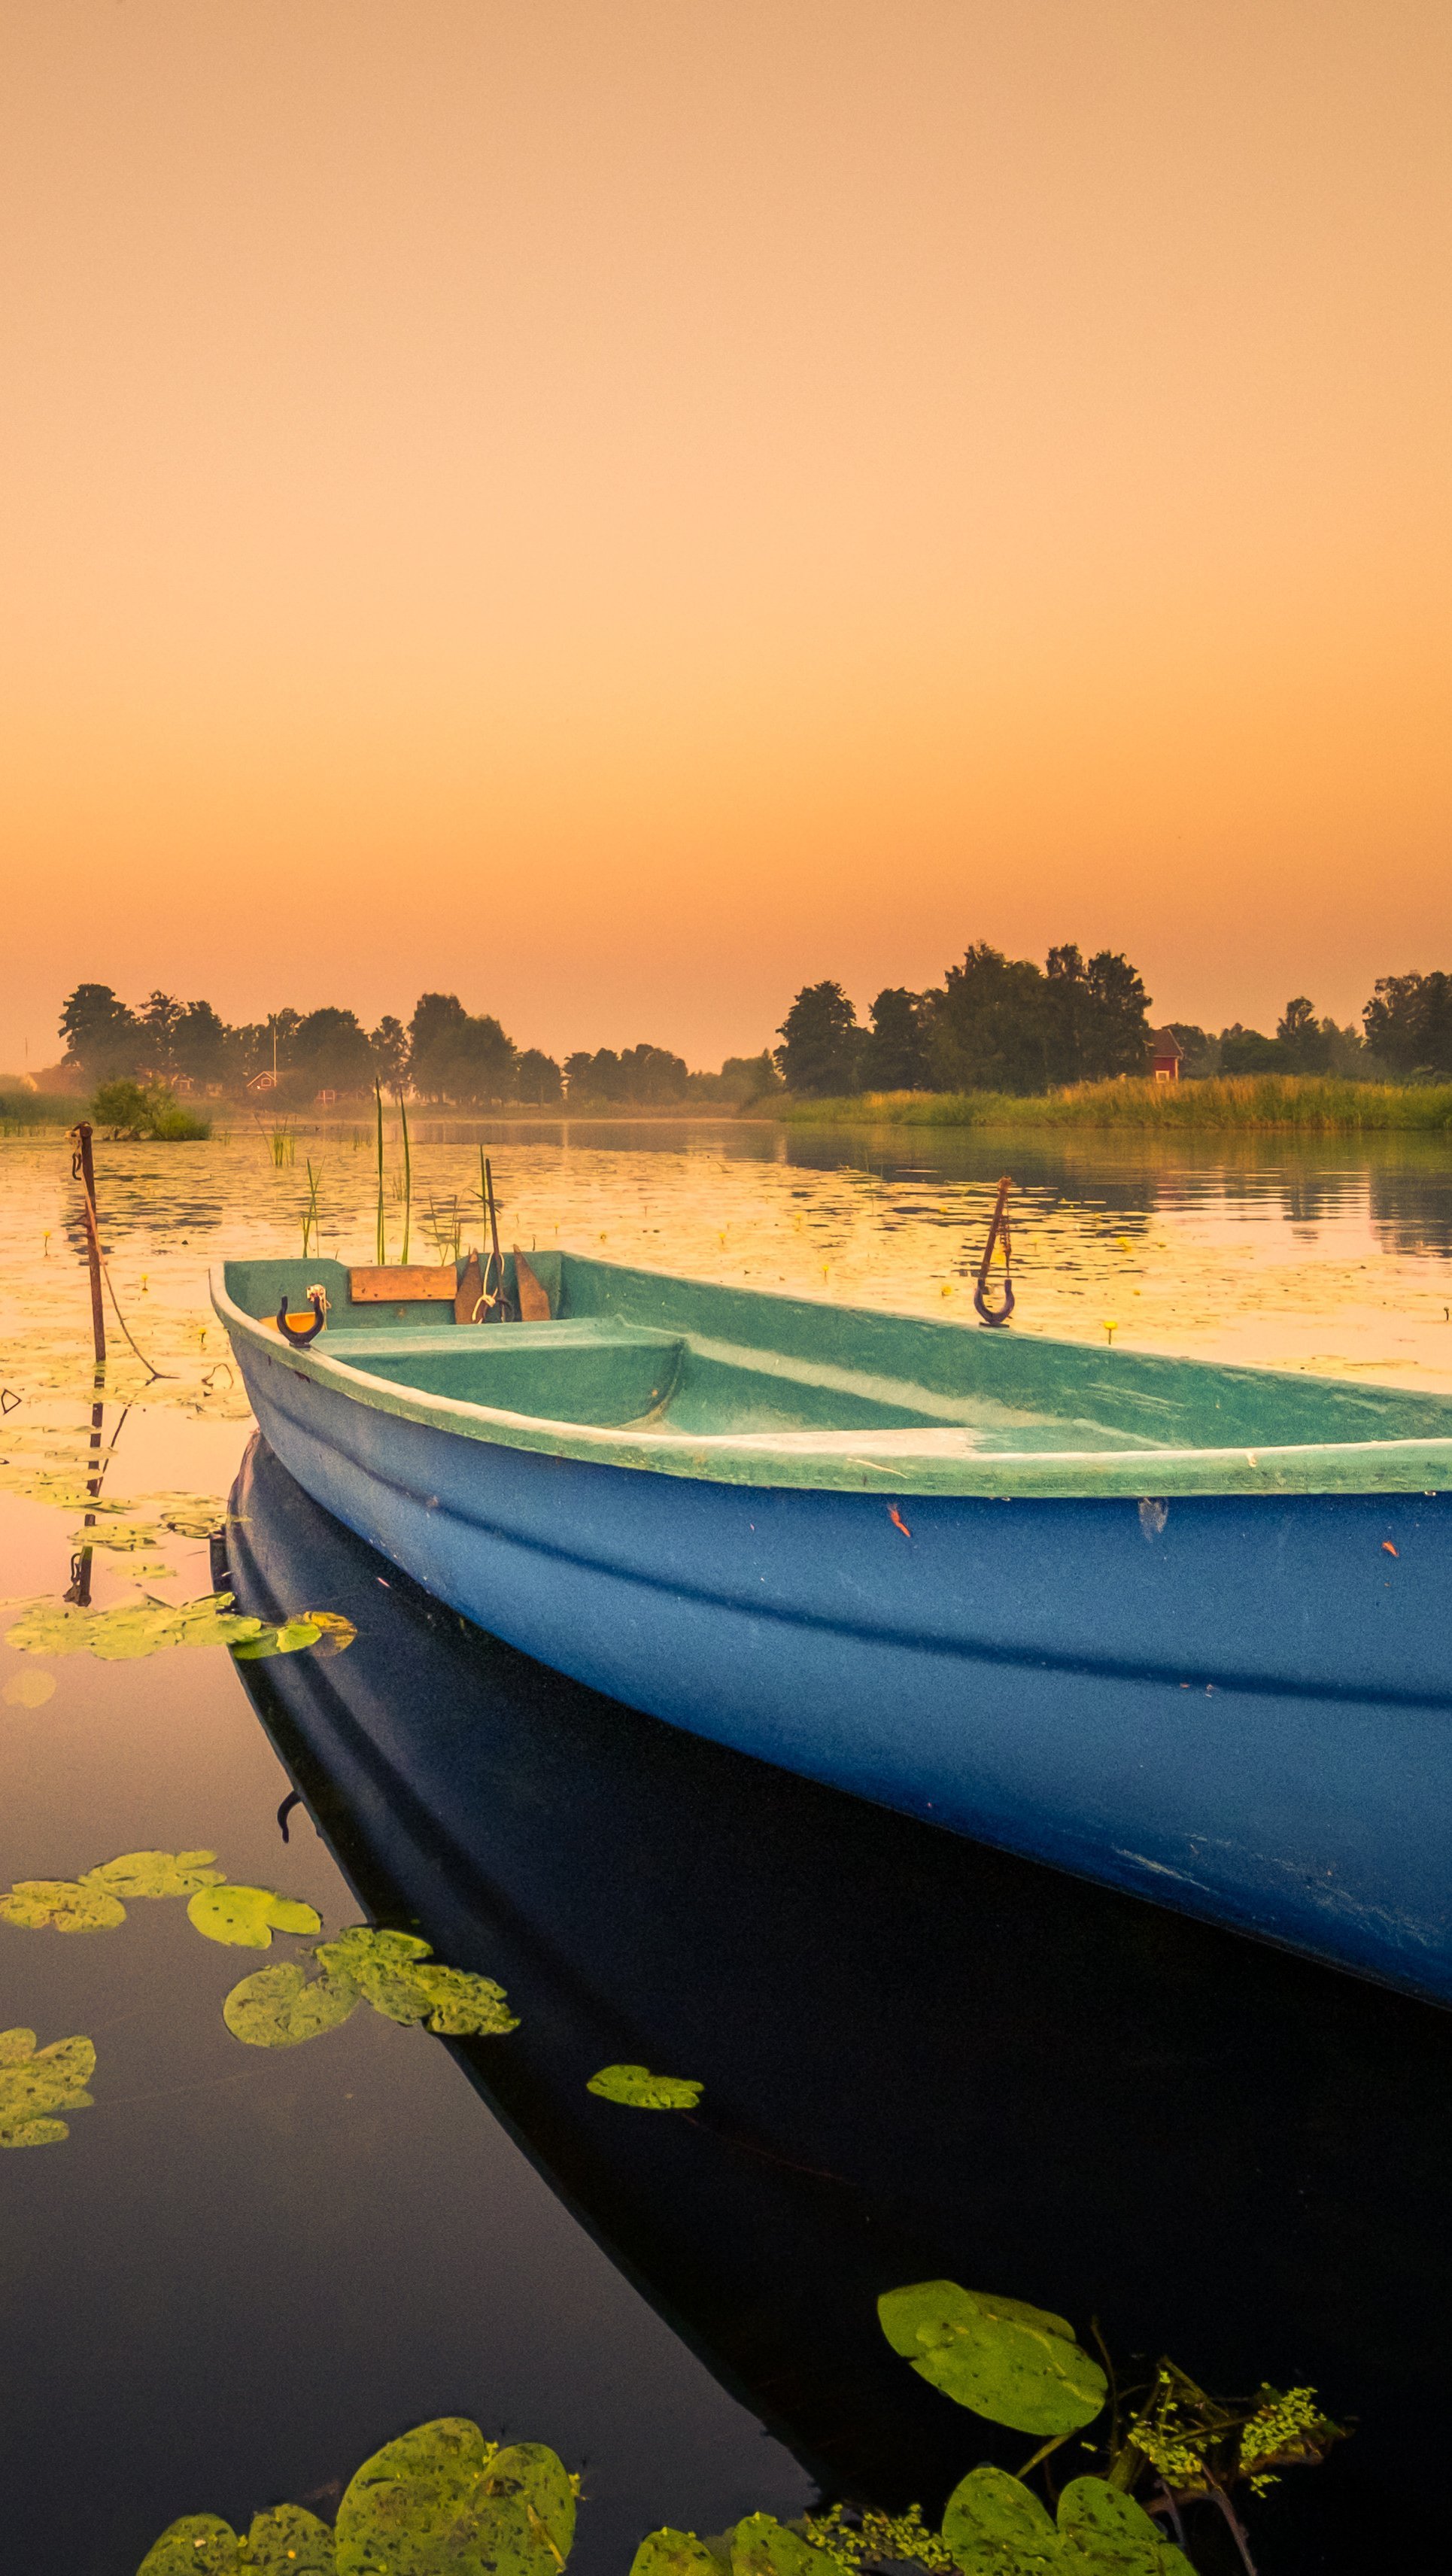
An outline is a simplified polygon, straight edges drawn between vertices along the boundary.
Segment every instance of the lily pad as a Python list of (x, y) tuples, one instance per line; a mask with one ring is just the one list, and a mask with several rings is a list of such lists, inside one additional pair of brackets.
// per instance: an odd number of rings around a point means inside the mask
[(654, 2074), (643, 2065), (617, 2064), (602, 2068), (588, 2080), (586, 2089), (596, 2096), (623, 2106), (659, 2111), (695, 2109), (704, 2089), (700, 2081)]
[(333, 2576), (336, 2565), (332, 2530), (304, 2508), (287, 2503), (254, 2516), (243, 2554), (243, 2564), (256, 2576)]
[(356, 2472), (340, 2504), (334, 2536), (337, 2576), (470, 2576), (559, 2576), (574, 2536), (573, 2486), (556, 2455), (541, 2445), (521, 2444), (497, 2451), (468, 2419), (443, 2419), (423, 2425), (386, 2446)]
[(416, 1962), (431, 1959), (431, 1945), (418, 1937), (398, 1930), (352, 1925), (316, 1948), (319, 1962), (329, 1973), (350, 1975), (372, 2007), (402, 2025), (422, 2020), (430, 2007), (429, 1998), (415, 1976)]
[(242, 2561), (237, 2537), (231, 2526), (212, 2514), (197, 2514), (175, 2521), (150, 2548), (136, 2576), (194, 2576), (240, 2576)]
[(419, 1962), (412, 1971), (413, 1980), (425, 2001), (427, 2026), (436, 2033), (453, 2036), (502, 2035), (519, 2027), (518, 2018), (509, 2012), (504, 1988), (482, 1974), (443, 1966), (431, 1960)]
[(669, 2527), (664, 2527), (642, 2540), (631, 2565), (628, 2576), (721, 2576), (720, 2562), (697, 2536)]
[(82, 1873), (81, 1884), (96, 1886), (125, 1901), (178, 1898), (223, 1881), (226, 1873), (212, 1866), (216, 1855), (208, 1849), (175, 1853), (145, 1850), (127, 1853)]
[(33, 2031), (19, 2027), (0, 2034), (0, 2148), (40, 2145), (63, 2140), (70, 2133), (66, 2121), (55, 2116), (58, 2112), (92, 2107), (93, 2098), (86, 2088), (97, 2063), (92, 2041), (78, 2035), (37, 2050)]
[(1189, 2562), (1132, 2497), (1097, 2477), (1083, 2476), (1067, 2484), (1058, 2503), (1058, 2528), (1064, 2542), (1064, 2576), (1133, 2576), (1194, 2576)]
[(757, 2513), (738, 2524), (731, 2538), (731, 2576), (842, 2576), (842, 2562), (832, 2554), (808, 2543), (802, 2536), (767, 2514)]
[(313, 1907), (265, 1889), (228, 1883), (203, 1887), (190, 1897), (187, 1917), (202, 1935), (219, 1943), (263, 1949), (270, 1947), (273, 1931), (301, 1934), (319, 1931), (320, 1919)]
[(887, 2340), (935, 2388), (989, 2420), (1041, 2437), (1065, 2435), (1089, 2423), (1101, 2411), (1108, 2388), (1103, 2370), (1077, 2345), (1067, 2321), (1021, 2302), (967, 2291), (950, 2281), (917, 2284), (883, 2295), (877, 2306)]
[(55, 1675), (39, 1668), (14, 1674), (5, 1685), (3, 1697), (6, 1704), (31, 1709), (41, 1706), (53, 1695), (57, 1686)]
[(6, 1633), (6, 1642), (21, 1651), (57, 1656), (86, 1651), (103, 1660), (134, 1660), (171, 1647), (233, 1646), (262, 1632), (261, 1620), (231, 1613), (231, 1595), (224, 1592), (181, 1605), (152, 1601), (124, 1604), (101, 1612), (47, 1599), (30, 1604)]
[(334, 1656), (343, 1652), (356, 1640), (357, 1628), (344, 1614), (327, 1611), (309, 1610), (301, 1615), (320, 1631), (315, 1651), (321, 1657)]
[(941, 2536), (964, 2576), (1065, 2576), (1066, 2560), (1063, 2542), (1042, 2502), (1020, 2481), (995, 2466), (983, 2465), (964, 2478), (947, 2501)]
[(139, 1553), (155, 1547), (162, 1535), (157, 1527), (129, 1524), (118, 1520), (74, 1531), (71, 1536), (71, 1546), (98, 1547), (114, 1551)]
[(82, 1881), (36, 1880), (17, 1882), (0, 1900), (0, 1919), (23, 1928), (50, 1928), (69, 1933), (90, 1932), (117, 1926), (126, 1920), (125, 1906), (104, 1887), (91, 1886)]
[(308, 1982), (300, 1965), (286, 1961), (254, 1973), (231, 1990), (223, 2005), (223, 2019), (234, 2036), (247, 2045), (289, 2048), (340, 2025), (349, 2018), (360, 2000), (357, 1986), (346, 1975), (324, 1976)]
[(265, 1627), (255, 1636), (239, 1642), (232, 1650), (237, 1660), (259, 1660), (292, 1653), (314, 1646), (319, 1642), (322, 1632), (310, 1619), (296, 1619), (274, 1627)]

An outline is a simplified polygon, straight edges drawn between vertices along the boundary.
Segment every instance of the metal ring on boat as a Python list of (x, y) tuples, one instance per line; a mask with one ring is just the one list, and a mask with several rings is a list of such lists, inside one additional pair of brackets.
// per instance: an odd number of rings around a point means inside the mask
[(285, 1339), (296, 1347), (302, 1347), (312, 1342), (323, 1329), (327, 1308), (326, 1292), (320, 1287), (314, 1286), (307, 1291), (308, 1302), (312, 1309), (313, 1320), (301, 1330), (294, 1330), (289, 1320), (286, 1292), (281, 1298), (276, 1319), (278, 1328)]

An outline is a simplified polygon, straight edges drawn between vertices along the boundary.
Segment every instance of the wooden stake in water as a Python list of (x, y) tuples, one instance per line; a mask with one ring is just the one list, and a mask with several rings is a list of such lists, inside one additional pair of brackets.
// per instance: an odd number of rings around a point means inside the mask
[(91, 1123), (82, 1120), (71, 1131), (77, 1147), (73, 1156), (72, 1176), (82, 1182), (90, 1280), (94, 1352), (97, 1367), (105, 1365), (106, 1353), (101, 1260), (95, 1194)]

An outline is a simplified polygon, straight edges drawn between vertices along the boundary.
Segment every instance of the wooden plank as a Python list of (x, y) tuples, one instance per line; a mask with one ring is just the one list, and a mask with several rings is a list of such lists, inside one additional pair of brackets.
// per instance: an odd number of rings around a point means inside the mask
[(425, 1301), (452, 1304), (456, 1293), (456, 1279), (453, 1264), (352, 1268), (349, 1272), (350, 1302), (404, 1303)]
[(483, 1294), (483, 1284), (478, 1250), (470, 1250), (454, 1300), (455, 1321), (462, 1324), (473, 1324), (476, 1320), (476, 1310)]
[(552, 1319), (548, 1294), (517, 1245), (514, 1249), (516, 1281), (516, 1295), (520, 1321), (542, 1321)]

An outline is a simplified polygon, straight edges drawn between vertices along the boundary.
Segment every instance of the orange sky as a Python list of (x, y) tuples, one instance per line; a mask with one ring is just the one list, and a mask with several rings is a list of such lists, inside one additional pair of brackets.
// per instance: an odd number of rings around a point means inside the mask
[(1452, 964), (1448, 725), (1452, 13), (1444, 0), (455, 0), (451, 0), (10, 0), (0, 27), (0, 372), (0, 832), (6, 852), (0, 1066), (53, 1059), (58, 998), (80, 977), (208, 995), (232, 1019), (341, 1000), (371, 1019), (440, 984), (550, 1049), (654, 1039), (705, 1063), (765, 1041), (799, 982), (836, 974), (864, 1007), (881, 983), (933, 981), (971, 937), (1040, 955), (1053, 938), (1126, 947), (1165, 1015), (1270, 1020), (1292, 990), (1350, 1017), (1379, 972)]

